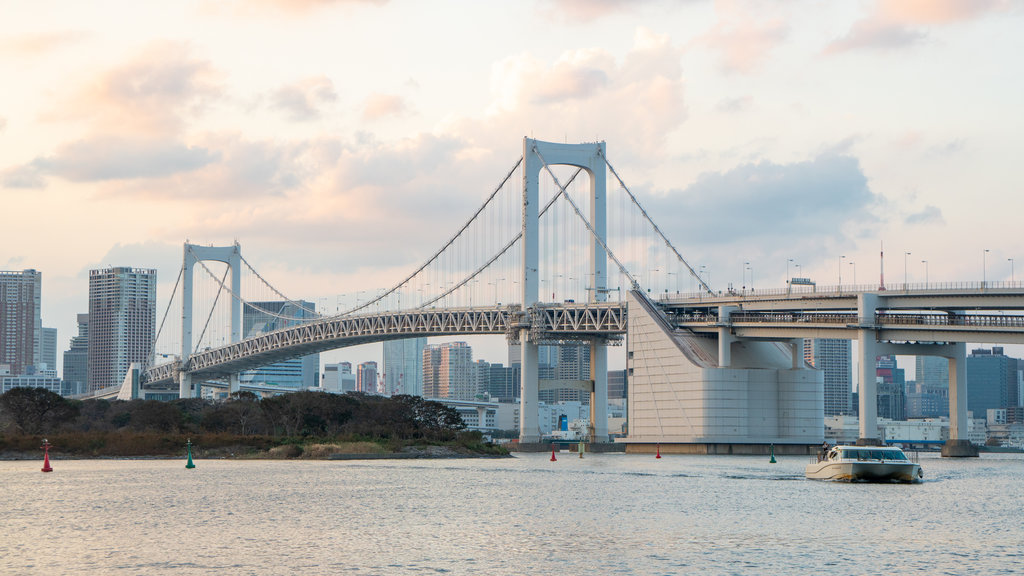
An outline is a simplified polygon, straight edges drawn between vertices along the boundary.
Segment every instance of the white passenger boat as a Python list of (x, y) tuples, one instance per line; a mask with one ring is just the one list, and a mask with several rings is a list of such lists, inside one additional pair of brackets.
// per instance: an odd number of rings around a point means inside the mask
[(805, 476), (810, 479), (846, 481), (891, 482), (920, 482), (923, 478), (923, 472), (919, 464), (910, 460), (900, 448), (887, 446), (848, 446), (841, 445), (830, 448), (806, 466)]

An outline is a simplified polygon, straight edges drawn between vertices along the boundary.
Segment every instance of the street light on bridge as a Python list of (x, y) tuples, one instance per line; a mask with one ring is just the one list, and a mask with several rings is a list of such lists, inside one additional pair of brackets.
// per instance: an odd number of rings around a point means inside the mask
[(1011, 285), (1013, 285), (1015, 280), (1014, 277), (1014, 260), (1015, 259), (1011, 258), (1006, 259), (1010, 262), (1011, 266)]
[(854, 260), (849, 263), (852, 267), (853, 271), (853, 279), (854, 289), (856, 289), (857, 282), (856, 281), (856, 264)]
[(912, 254), (910, 253), (912, 252), (906, 252), (905, 250), (904, 262), (905, 266), (904, 267), (905, 271), (904, 286), (904, 290), (907, 290), (908, 281), (907, 262), (907, 257)]
[(925, 260), (920, 261), (925, 265), (926, 281), (925, 283), (927, 288), (928, 280), (928, 262), (929, 261)]
[(987, 264), (986, 259), (987, 261), (987, 254), (991, 251), (988, 249), (983, 249), (983, 278), (982, 287), (984, 288), (987, 282)]

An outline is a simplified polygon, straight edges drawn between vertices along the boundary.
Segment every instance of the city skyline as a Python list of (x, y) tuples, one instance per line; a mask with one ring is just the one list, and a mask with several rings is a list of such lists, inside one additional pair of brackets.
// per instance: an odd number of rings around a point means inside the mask
[[(59, 349), (75, 334), (75, 316), (87, 310), (87, 270), (115, 266), (157, 268), (162, 299), (176, 275), (182, 242), (243, 243), (254, 264), (293, 298), (334, 298), (336, 285), (371, 291), (391, 283), (428, 256), (479, 202), (518, 156), (523, 135), (558, 141), (607, 140), (610, 158), (689, 261), (708, 267), (712, 286), (782, 287), (790, 261), (821, 284), (878, 282), (880, 245), (887, 247), (886, 283), (1013, 279), (1014, 229), (1022, 179), (1012, 159), (1024, 122), (1016, 112), (1024, 87), (1011, 62), (1021, 50), (1021, 7), (1005, 1), (862, 2), (837, 4), (740, 2), (550, 2), (480, 4), (220, 2), (200, 1), (159, 7), (113, 2), (98, 10), (73, 3), (8, 5), (0, 31), (0, 65), (19, 79), (0, 95), (0, 189), (9, 213), (40, 215), (8, 222), (1, 234), (0, 269), (43, 271), (43, 325), (58, 328)], [(81, 230), (72, 246), (60, 240), (62, 229)], [(374, 49), (373, 61), (345, 57)]]

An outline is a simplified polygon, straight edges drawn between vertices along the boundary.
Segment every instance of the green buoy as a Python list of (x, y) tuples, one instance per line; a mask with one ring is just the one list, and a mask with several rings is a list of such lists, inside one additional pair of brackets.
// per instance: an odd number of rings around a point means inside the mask
[(776, 463), (776, 461), (774, 453), (774, 444), (770, 444), (770, 463)]
[(187, 460), (186, 469), (191, 469), (195, 468), (192, 457), (191, 442), (188, 438), (187, 445), (187, 452), (188, 456)]

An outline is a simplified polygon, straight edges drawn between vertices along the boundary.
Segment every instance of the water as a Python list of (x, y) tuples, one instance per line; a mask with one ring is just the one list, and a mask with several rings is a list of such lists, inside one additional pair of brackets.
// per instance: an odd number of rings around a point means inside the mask
[(183, 460), (53, 460), (54, 473), (41, 474), (41, 462), (0, 462), (3, 502), (0, 518), (0, 574), (437, 574), (838, 574), (1024, 574), (1022, 455), (984, 455), (979, 459), (952, 460), (922, 455), (926, 482), (918, 485), (842, 484), (804, 480), (805, 457), (785, 457), (770, 465), (765, 457), (587, 455), (583, 460), (565, 452), (553, 463), (547, 453), (492, 460), (372, 461), (198, 461), (196, 470), (185, 470)]

